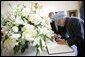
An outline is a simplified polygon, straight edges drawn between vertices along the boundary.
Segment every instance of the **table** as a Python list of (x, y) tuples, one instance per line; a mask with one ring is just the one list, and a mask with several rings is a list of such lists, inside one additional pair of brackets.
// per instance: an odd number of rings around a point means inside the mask
[[(42, 53), (38, 53), (37, 56), (76, 56), (75, 53), (76, 52), (67, 53), (55, 54), (51, 54), (53, 55), (48, 54), (47, 49), (45, 49)], [(30, 45), (28, 49), (26, 49), (26, 51), (22, 54), (18, 54), (14, 56), (36, 56), (36, 52), (37, 52), (36, 48), (31, 45)]]

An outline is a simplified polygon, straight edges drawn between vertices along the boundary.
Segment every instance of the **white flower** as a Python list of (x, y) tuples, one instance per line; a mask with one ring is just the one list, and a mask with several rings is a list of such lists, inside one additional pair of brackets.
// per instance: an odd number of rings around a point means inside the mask
[(31, 41), (35, 40), (34, 39), (31, 34), (27, 33), (28, 32), (23, 32), (22, 37), (26, 40)]
[(19, 30), (17, 26), (13, 26), (12, 29), (14, 32), (18, 32)]
[(29, 14), (29, 21), (33, 22), (34, 23), (36, 15), (37, 14)]
[(20, 42), (16, 42), (15, 45), (18, 45), (19, 43)]
[(18, 17), (15, 19), (15, 23), (18, 24), (24, 24), (24, 21), (20, 18), (22, 17)]
[(24, 8), (23, 11), (23, 15), (26, 16), (29, 14), (30, 10), (29, 8)]
[(29, 41), (33, 41), (36, 35), (37, 35), (37, 31), (36, 31), (34, 26), (33, 25), (25, 24), (25, 25), (22, 29), (23, 33), (22, 34), (22, 38), (23, 38)]
[(40, 14), (36, 14), (36, 15), (35, 19), (34, 24), (37, 25), (41, 22), (42, 22), (42, 20), (40, 16), (38, 15)]
[(44, 25), (46, 25), (45, 19), (44, 21), (43, 18), (41, 24)]
[(40, 32), (40, 34), (44, 34), (45, 35), (49, 32), (46, 27), (42, 27), (40, 28), (39, 26)]
[(13, 34), (9, 37), (12, 38), (17, 39), (22, 35), (20, 34)]
[(32, 25), (26, 24), (22, 29), (22, 30), (26, 35), (26, 33), (32, 35), (32, 37), (36, 36), (37, 34), (37, 32), (34, 26)]
[(41, 17), (37, 14), (30, 14), (29, 16), (29, 20), (36, 25), (38, 25), (41, 21), (42, 23), (42, 21)]

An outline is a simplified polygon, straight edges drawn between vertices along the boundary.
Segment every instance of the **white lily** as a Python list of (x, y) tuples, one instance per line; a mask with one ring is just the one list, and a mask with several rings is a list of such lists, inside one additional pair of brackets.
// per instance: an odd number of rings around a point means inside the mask
[(18, 32), (19, 30), (17, 26), (13, 26), (12, 29), (14, 32)]
[(22, 35), (20, 34), (13, 34), (9, 37), (12, 38), (17, 39)]

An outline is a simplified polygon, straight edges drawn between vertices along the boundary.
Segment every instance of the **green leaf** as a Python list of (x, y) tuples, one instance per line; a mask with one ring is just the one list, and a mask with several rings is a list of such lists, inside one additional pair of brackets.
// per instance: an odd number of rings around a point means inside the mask
[(39, 52), (38, 47), (37, 48), (36, 56), (37, 56)]
[(8, 3), (8, 5), (12, 10), (12, 6), (11, 3)]
[(19, 45), (22, 46), (25, 44), (25, 40), (20, 38), (18, 41), (19, 41)]
[(20, 47), (21, 46), (15, 45), (14, 49), (13, 47), (14, 53), (15, 54), (19, 51)]
[(5, 40), (4, 38), (3, 43), (9, 38), (8, 35), (5, 35)]
[(46, 36), (45, 37), (53, 42), (53, 39), (55, 38), (50, 38)]
[(28, 47), (28, 43), (29, 45), (28, 41), (25, 41), (25, 44), (21, 46), (21, 51), (23, 54)]
[(42, 45), (42, 39), (40, 39), (40, 47), (42, 51), (43, 49), (43, 45), (42, 47), (43, 43)]
[(25, 41), (25, 48), (28, 48), (29, 44), (29, 41)]
[(22, 48), (21, 46), (21, 52), (24, 53), (25, 49), (26, 49), (24, 45), (23, 46)]
[(35, 45), (35, 46), (38, 50), (39, 45)]
[(54, 38), (52, 36), (50, 40), (53, 42)]

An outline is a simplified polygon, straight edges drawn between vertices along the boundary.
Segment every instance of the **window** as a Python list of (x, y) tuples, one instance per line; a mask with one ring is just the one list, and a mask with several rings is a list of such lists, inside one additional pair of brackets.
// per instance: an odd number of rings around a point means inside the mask
[(77, 17), (78, 15), (78, 11), (76, 10), (69, 10), (68, 12), (67, 10), (67, 15), (70, 17)]

